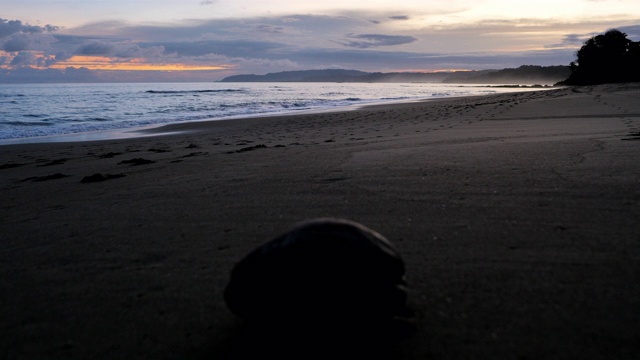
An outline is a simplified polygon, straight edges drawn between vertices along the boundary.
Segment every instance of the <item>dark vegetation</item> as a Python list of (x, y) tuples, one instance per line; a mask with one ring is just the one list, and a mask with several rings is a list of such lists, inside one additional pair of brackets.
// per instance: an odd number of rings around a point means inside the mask
[(626, 34), (613, 28), (602, 35), (598, 35), (587, 40), (577, 53), (577, 60), (571, 63), (571, 74), (567, 80), (563, 81), (558, 85), (589, 85), (609, 83), (636, 82), (640, 81), (640, 42), (634, 42), (628, 39)]
[(465, 72), (469, 74), (458, 72), (442, 81), (445, 83), (466, 83), (489, 84), (521, 84), (552, 83), (557, 82), (553, 79), (565, 79), (570, 73), (570, 68), (566, 66), (547, 66), (547, 67), (531, 65), (524, 65), (514, 69), (493, 70), (486, 72)]

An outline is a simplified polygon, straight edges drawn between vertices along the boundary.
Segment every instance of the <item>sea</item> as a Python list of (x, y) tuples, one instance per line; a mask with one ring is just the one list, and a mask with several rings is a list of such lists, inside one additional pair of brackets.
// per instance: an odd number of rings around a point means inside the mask
[(229, 119), (356, 108), (364, 105), (394, 102), (405, 102), (430, 99), (532, 90), (527, 88), (421, 83), (390, 84), (386, 83), (212, 83), (118, 83), (84, 84), (0, 84), (0, 144), (98, 140), (141, 136), (136, 130), (176, 123)]

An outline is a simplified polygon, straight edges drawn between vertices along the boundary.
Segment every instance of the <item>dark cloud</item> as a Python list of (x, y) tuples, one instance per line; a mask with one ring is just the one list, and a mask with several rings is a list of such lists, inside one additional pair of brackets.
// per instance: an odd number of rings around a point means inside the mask
[(41, 68), (49, 66), (56, 62), (53, 56), (35, 56), (32, 52), (28, 51), (21, 51), (14, 57), (9, 64), (10, 66), (15, 68), (30, 67), (32, 66)]
[(272, 34), (280, 34), (284, 32), (286, 28), (281, 26), (277, 26), (266, 24), (262, 24), (254, 26), (254, 31), (261, 33)]
[(40, 26), (35, 26), (24, 24), (19, 20), (12, 20), (4, 19), (0, 18), (0, 38), (6, 37), (17, 33), (34, 34), (46, 32), (53, 32), (58, 30), (57, 26), (50, 25)]
[(103, 41), (91, 37), (67, 35), (57, 34), (51, 35), (52, 45), (47, 49), (47, 53), (52, 55), (59, 61), (63, 61), (67, 60), (73, 56), (78, 54), (78, 49), (93, 42), (99, 42)]
[(340, 43), (348, 47), (359, 48), (363, 49), (367, 48), (383, 46), (393, 46), (407, 44), (412, 43), (418, 40), (418, 39), (412, 36), (396, 36), (392, 35), (370, 34), (364, 34), (360, 35), (349, 36), (352, 40), (345, 42)]
[(389, 19), (396, 20), (409, 20), (410, 18), (409, 16), (405, 15), (400, 15), (396, 16), (390, 16)]
[(29, 35), (17, 33), (19, 34), (14, 34), (6, 41), (2, 47), (3, 50), (9, 52), (16, 52), (25, 50), (29, 49), (29, 46), (31, 42)]
[[(565, 35), (560, 43), (556, 44), (548, 45), (547, 48), (551, 48), (571, 46), (577, 49), (583, 45), (590, 38), (603, 33), (610, 29), (604, 29), (601, 31), (596, 31), (587, 33), (579, 34), (569, 34)], [(634, 41), (640, 41), (640, 25), (620, 27), (616, 28), (626, 34), (627, 34), (627, 38)]]
[(49, 67), (55, 64), (60, 60), (55, 57), (56, 56), (49, 56), (44, 59), (44, 63), (43, 66), (45, 67)]
[(144, 58), (160, 60), (167, 55), (167, 53), (164, 46), (141, 46), (138, 44), (134, 44), (132, 45), (122, 45), (115, 49), (113, 53), (114, 56), (120, 58)]
[(617, 28), (624, 33), (626, 33), (628, 38), (634, 41), (640, 41), (640, 25), (634, 25), (632, 26), (625, 26)]
[(79, 54), (80, 50), (81, 49), (90, 44), (96, 43), (98, 44), (103, 43), (108, 44), (117, 43), (118, 39), (113, 39), (108, 42), (104, 38), (100, 38), (84, 36), (66, 35), (56, 34), (52, 36), (55, 40), (55, 46), (51, 49), (51, 53), (54, 53), (58, 59), (65, 60), (75, 55)]
[(31, 52), (21, 51), (14, 57), (10, 63), (11, 66), (16, 67), (20, 67), (34, 65), (35, 63), (35, 57)]
[(52, 56), (58, 61), (65, 61), (69, 59), (73, 56), (73, 53), (69, 52), (62, 51), (58, 51)]
[(584, 36), (582, 36), (578, 34), (569, 34), (564, 37), (563, 43), (568, 44), (576, 44), (580, 43), (584, 41)]
[(114, 50), (114, 46), (111, 44), (103, 42), (92, 42), (85, 44), (78, 48), (75, 54), (82, 55), (88, 55), (92, 56), (99, 55), (107, 55), (111, 54)]
[[(188, 20), (179, 23), (154, 25), (132, 26), (128, 24), (114, 21), (90, 24), (67, 31), (68, 34), (77, 34), (81, 36), (88, 34), (100, 34), (107, 33), (114, 37), (133, 39), (140, 41), (194, 41), (212, 38), (230, 40), (228, 39), (249, 40), (254, 39), (256, 30), (262, 30), (279, 33), (284, 32), (290, 35), (311, 34), (318, 38), (329, 37), (335, 37), (353, 31), (354, 26), (370, 25), (368, 21), (345, 17), (333, 16), (301, 15), (291, 15), (287, 16), (262, 17), (238, 19)], [(290, 37), (288, 41), (296, 41), (297, 37)], [(303, 42), (308, 44), (308, 39)]]
[(95, 73), (85, 68), (68, 68), (63, 70), (53, 69), (38, 69), (27, 67), (20, 67), (0, 75), (0, 83), (48, 83), (71, 82), (94, 82), (102, 80)]
[(182, 57), (202, 56), (210, 54), (222, 54), (229, 57), (256, 58), (272, 58), (278, 54), (278, 51), (288, 47), (286, 44), (266, 41), (252, 40), (202, 40), (204, 41), (182, 42), (164, 42), (140, 43), (139, 45), (143, 47), (149, 47), (160, 46), (164, 48), (164, 54), (175, 54)]
[(560, 45), (563, 46), (570, 45), (574, 45), (578, 46), (583, 43), (585, 42), (588, 37), (588, 36), (583, 35), (579, 34), (567, 34), (569, 35), (565, 35)]
[(56, 54), (56, 58), (60, 60), (64, 60), (69, 58), (74, 55), (101, 56), (110, 56), (118, 58), (144, 58), (153, 59), (161, 62), (163, 57), (170, 55), (165, 50), (164, 46), (156, 44), (145, 44), (125, 42), (119, 42), (115, 39), (110, 42), (102, 40), (88, 40), (81, 38), (66, 37), (62, 42), (69, 45), (66, 48), (74, 47), (72, 51), (62, 51)]
[(200, 5), (204, 6), (208, 5), (212, 5), (216, 3), (218, 1), (214, 0), (202, 0), (204, 1), (200, 1)]

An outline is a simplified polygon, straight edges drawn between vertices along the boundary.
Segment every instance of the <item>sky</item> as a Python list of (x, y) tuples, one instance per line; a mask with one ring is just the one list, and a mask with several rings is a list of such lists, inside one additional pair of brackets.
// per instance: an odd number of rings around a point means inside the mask
[(215, 81), (234, 74), (262, 74), (281, 71), (336, 68), (378, 72), (424, 72), (513, 68), (522, 65), (567, 65), (575, 59), (575, 53), (588, 38), (614, 28), (624, 31), (632, 41), (640, 41), (640, 0), (385, 0), (315, 1), (253, 0), (176, 0), (172, 1), (132, 0), (91, 1), (83, 0), (4, 0), (0, 12), (0, 82), (97, 81)]

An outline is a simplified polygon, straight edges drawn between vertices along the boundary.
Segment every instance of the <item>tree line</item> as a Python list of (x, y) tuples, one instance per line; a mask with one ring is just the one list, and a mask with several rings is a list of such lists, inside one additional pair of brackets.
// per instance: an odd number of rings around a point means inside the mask
[(572, 72), (568, 79), (558, 84), (561, 85), (590, 85), (607, 83), (640, 82), (640, 42), (635, 42), (628, 39), (626, 34), (616, 29), (612, 29), (603, 34), (595, 36), (586, 41), (576, 54), (577, 59), (569, 65)]

